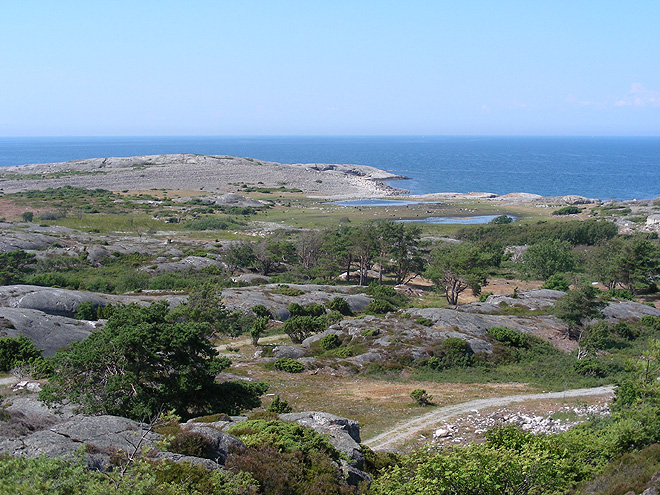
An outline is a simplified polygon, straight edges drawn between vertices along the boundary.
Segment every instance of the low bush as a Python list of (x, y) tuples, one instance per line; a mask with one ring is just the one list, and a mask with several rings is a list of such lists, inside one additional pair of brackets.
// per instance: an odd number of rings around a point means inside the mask
[(326, 329), (327, 325), (326, 319), (322, 317), (304, 316), (293, 316), (284, 322), (282, 328), (285, 333), (291, 338), (292, 342), (298, 344), (311, 335), (318, 333)]
[(23, 336), (17, 337), (0, 337), (0, 371), (8, 371), (20, 365), (28, 365), (33, 362), (41, 359), (41, 352), (36, 348), (31, 340)]
[(301, 373), (304, 369), (304, 365), (298, 361), (290, 358), (280, 358), (273, 363), (273, 367), (278, 370), (287, 372), (292, 373)]
[(331, 350), (336, 348), (340, 346), (342, 342), (336, 334), (330, 334), (325, 336), (319, 340), (319, 346), (325, 351)]
[(180, 454), (190, 456), (206, 458), (210, 458), (213, 451), (213, 446), (209, 439), (200, 433), (187, 431), (181, 431), (175, 435), (169, 443), (168, 448), (169, 451)]
[(349, 304), (344, 298), (340, 297), (334, 297), (332, 300), (326, 303), (326, 307), (331, 310), (340, 312), (343, 316), (350, 316), (353, 314)]
[(565, 278), (565, 277), (559, 274), (554, 274), (549, 277), (540, 288), (562, 291), (566, 292), (569, 290), (570, 284)]
[(287, 296), (291, 296), (293, 297), (303, 295), (305, 292), (299, 289), (290, 287), (286, 285), (282, 285), (277, 288), (272, 290), (273, 293)]
[(379, 299), (376, 299), (372, 301), (364, 308), (363, 312), (367, 314), (376, 315), (381, 315), (390, 312), (396, 311), (396, 307), (387, 301)]
[(492, 327), (487, 330), (487, 333), (496, 340), (505, 345), (518, 348), (524, 348), (529, 347), (530, 341), (529, 335), (510, 329), (511, 328), (500, 326), (502, 327)]
[(561, 208), (560, 208), (552, 213), (552, 215), (556, 215), (559, 216), (577, 214), (581, 212), (582, 210), (581, 208), (574, 206), (566, 206)]

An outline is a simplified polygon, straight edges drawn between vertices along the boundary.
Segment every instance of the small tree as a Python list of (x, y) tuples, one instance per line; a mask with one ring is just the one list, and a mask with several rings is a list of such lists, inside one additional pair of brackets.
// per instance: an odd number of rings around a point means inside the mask
[(571, 271), (575, 265), (575, 258), (572, 252), (572, 245), (568, 242), (557, 239), (553, 239), (534, 244), (529, 247), (522, 256), (524, 272), (533, 277), (545, 280), (558, 273)]
[(594, 318), (600, 318), (603, 316), (601, 310), (605, 305), (605, 303), (596, 299), (598, 290), (591, 286), (584, 286), (572, 291), (556, 302), (554, 309), (554, 314), (568, 325), (568, 336), (574, 338), (579, 339), (584, 329), (584, 324)]
[(425, 274), (427, 278), (431, 279), (437, 287), (443, 291), (449, 304), (456, 305), (460, 294), (470, 287), (475, 295), (480, 292), (482, 285), (486, 283), (488, 272), (490, 268), (498, 266), (501, 260), (502, 250), (486, 245), (463, 243), (459, 245), (444, 245), (433, 251), (430, 264)]
[(21, 217), (24, 222), (32, 222), (34, 217), (34, 216), (33, 212), (27, 211), (26, 211), (21, 214)]
[(209, 326), (193, 321), (177, 321), (172, 318), (167, 303), (159, 302), (147, 307), (132, 304), (115, 310), (104, 328), (93, 333), (85, 340), (72, 344), (68, 349), (58, 352), (53, 359), (55, 373), (39, 395), (48, 405), (69, 401), (79, 404), (82, 412), (120, 415), (138, 420), (153, 417), (163, 409), (174, 409), (179, 416), (186, 417), (201, 413), (220, 412), (236, 413), (238, 402), (258, 406), (258, 396), (265, 390), (263, 386), (253, 388), (234, 383), (218, 384), (214, 382), (215, 374), (231, 363), (217, 358), (217, 352), (208, 340)]
[(257, 347), (259, 338), (262, 336), (266, 329), (269, 321), (268, 317), (262, 317), (257, 319), (256, 319), (250, 331), (251, 340), (253, 345)]

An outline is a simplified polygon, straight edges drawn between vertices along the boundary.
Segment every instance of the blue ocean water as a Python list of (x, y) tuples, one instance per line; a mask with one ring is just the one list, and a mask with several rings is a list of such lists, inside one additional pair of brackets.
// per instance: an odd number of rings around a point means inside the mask
[(0, 138), (0, 166), (64, 161), (83, 158), (173, 153), (216, 154), (242, 156), (285, 163), (344, 163), (370, 165), (412, 178), (392, 184), (420, 194), (435, 192), (490, 192), (500, 194), (512, 192), (529, 192), (548, 196), (570, 194), (606, 199), (654, 198), (660, 196), (660, 137), (423, 137), (187, 137), (95, 137), (47, 138)]

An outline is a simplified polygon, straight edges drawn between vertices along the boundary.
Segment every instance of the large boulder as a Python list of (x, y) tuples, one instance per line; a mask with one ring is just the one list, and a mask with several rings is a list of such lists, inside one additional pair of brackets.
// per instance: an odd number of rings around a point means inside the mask
[(302, 290), (303, 294), (292, 296), (278, 293), (279, 286), (275, 284), (270, 284), (265, 286), (259, 286), (223, 289), (223, 302), (227, 308), (232, 310), (249, 311), (256, 305), (262, 305), (269, 309), (275, 318), (283, 321), (291, 317), (287, 307), (293, 302), (303, 305), (314, 304), (324, 304), (330, 301), (335, 297), (341, 297), (345, 299), (353, 312), (361, 312), (373, 299), (363, 294), (346, 294), (348, 288), (322, 285), (305, 285), (291, 284), (290, 288)]
[(314, 411), (280, 414), (279, 418), (285, 421), (291, 421), (310, 428), (319, 433), (327, 435), (331, 444), (339, 451), (346, 455), (349, 460), (349, 464), (357, 469), (361, 469), (364, 464), (364, 456), (360, 441), (359, 425), (357, 421), (337, 416), (328, 413)]
[(43, 356), (52, 356), (59, 350), (73, 343), (87, 338), (91, 332), (97, 328), (96, 324), (92, 322), (73, 319), (49, 314), (33, 309), (27, 309), (0, 307), (0, 337), (13, 337), (24, 336), (31, 340), (37, 348), (42, 350)]
[(183, 430), (199, 434), (205, 437), (210, 444), (211, 450), (209, 457), (216, 462), (223, 465), (229, 453), (247, 448), (244, 443), (236, 437), (224, 432), (222, 432), (210, 425), (205, 423), (189, 423), (182, 425)]
[(660, 317), (660, 309), (643, 304), (631, 301), (615, 301), (608, 304), (602, 311), (606, 318), (613, 320), (638, 319), (648, 315)]

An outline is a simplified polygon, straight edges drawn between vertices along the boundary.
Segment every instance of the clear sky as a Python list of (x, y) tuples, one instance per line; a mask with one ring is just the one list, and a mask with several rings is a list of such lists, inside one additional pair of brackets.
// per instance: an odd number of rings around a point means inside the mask
[(660, 0), (454, 0), (351, 0), (189, 0), (185, 1), (109, 0), (0, 0), (0, 136), (158, 135), (660, 135)]

